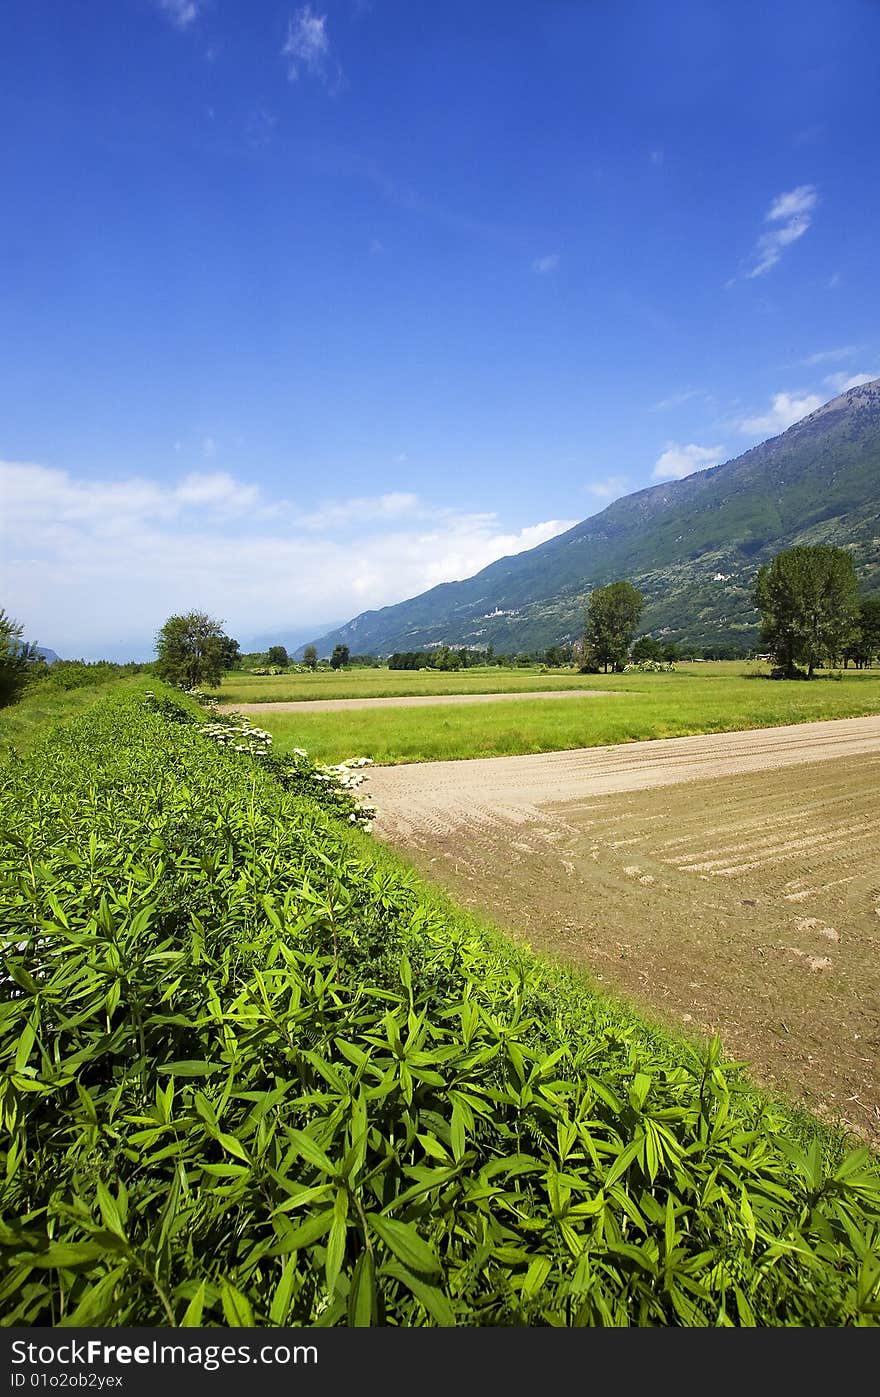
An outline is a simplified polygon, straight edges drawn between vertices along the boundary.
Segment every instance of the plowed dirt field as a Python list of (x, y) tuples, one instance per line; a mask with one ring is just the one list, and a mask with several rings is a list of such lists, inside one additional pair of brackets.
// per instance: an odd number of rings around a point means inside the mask
[(379, 812), (375, 830), (461, 901), (483, 911), (512, 934), (583, 969), (607, 990), (622, 993), (653, 1015), (698, 1036), (719, 1031), (728, 1052), (749, 1062), (753, 1077), (879, 1143), (880, 1128), (880, 718), (865, 718), (538, 756), (403, 766), (372, 771), (367, 789)]

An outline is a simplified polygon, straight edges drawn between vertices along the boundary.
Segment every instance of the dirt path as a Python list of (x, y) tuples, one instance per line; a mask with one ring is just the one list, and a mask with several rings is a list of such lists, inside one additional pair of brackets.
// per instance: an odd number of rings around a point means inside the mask
[(541, 691), (403, 696), (245, 703), (218, 705), (218, 711), (225, 713), (239, 712), (246, 715), (262, 712), (286, 712), (295, 711), (318, 712), (393, 707), (411, 707), (501, 702), (528, 699), (570, 699), (588, 697), (607, 697), (610, 692), (623, 696), (624, 691), (598, 691), (587, 689), (567, 689), (560, 691)]
[(727, 1051), (750, 1064), (753, 1077), (880, 1143), (880, 716), (562, 753), (373, 769), (365, 790), (378, 809), (376, 831), (461, 902), (485, 913), (514, 936), (579, 967), (607, 990), (621, 993), (656, 1018), (699, 1036), (720, 1032)]

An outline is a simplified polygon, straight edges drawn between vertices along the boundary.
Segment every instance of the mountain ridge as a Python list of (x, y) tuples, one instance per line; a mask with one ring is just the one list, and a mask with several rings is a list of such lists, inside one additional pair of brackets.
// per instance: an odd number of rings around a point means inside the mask
[(361, 614), (313, 641), (320, 654), (328, 654), (336, 644), (347, 644), (353, 652), (385, 654), (446, 644), (494, 647), (499, 652), (539, 649), (580, 636), (586, 600), (593, 588), (625, 576), (647, 596), (642, 629), (670, 640), (698, 644), (757, 643), (759, 619), (750, 598), (756, 569), (777, 552), (796, 543), (831, 543), (850, 548), (865, 591), (880, 588), (880, 378), (838, 395), (778, 435), (717, 466), (623, 496), (602, 511), (530, 550), (496, 560), (470, 578), (441, 584), (413, 598)]

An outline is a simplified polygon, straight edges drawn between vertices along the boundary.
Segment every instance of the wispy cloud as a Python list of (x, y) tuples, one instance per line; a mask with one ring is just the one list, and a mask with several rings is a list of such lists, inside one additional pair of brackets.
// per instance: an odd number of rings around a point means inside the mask
[(811, 367), (826, 363), (839, 361), (851, 357), (860, 351), (860, 346), (849, 345), (817, 352), (798, 362), (803, 366)]
[(159, 9), (168, 16), (171, 21), (177, 28), (184, 29), (194, 22), (198, 17), (201, 6), (201, 0), (156, 0)]
[(685, 477), (698, 470), (719, 464), (725, 454), (723, 445), (704, 446), (694, 443), (683, 445), (669, 441), (656, 462), (651, 477), (658, 480)]
[(824, 384), (830, 388), (837, 394), (843, 393), (855, 387), (871, 382), (876, 378), (880, 376), (880, 372), (873, 373), (862, 372), (851, 375), (845, 371), (829, 375), (824, 380)]
[(327, 84), (331, 78), (341, 79), (341, 69), (331, 58), (331, 50), (326, 24), (326, 15), (317, 15), (307, 3), (296, 11), (288, 24), (287, 37), (281, 52), (287, 63), (288, 81), (296, 82), (303, 70)]
[(777, 435), (822, 405), (825, 399), (816, 393), (797, 393), (781, 392), (773, 395), (772, 404), (769, 410), (762, 414), (743, 419), (738, 425), (740, 430), (747, 435), (766, 437)]
[(536, 258), (532, 263), (532, 267), (535, 272), (540, 275), (546, 275), (556, 271), (560, 264), (560, 254), (555, 253)]
[(332, 501), (322, 504), (315, 510), (300, 516), (298, 521), (301, 527), (317, 532), (336, 530), (355, 524), (362, 525), (370, 523), (396, 521), (403, 517), (411, 517), (420, 513), (421, 503), (417, 494), (406, 492), (391, 492), (377, 497), (357, 497), (342, 501)]
[(4, 501), (0, 542), (13, 584), (3, 600), (31, 636), (67, 655), (119, 652), (148, 655), (155, 630), (173, 611), (198, 606), (225, 618), (230, 633), (248, 634), (286, 625), (315, 622), (404, 599), (441, 582), (468, 577), (492, 561), (531, 548), (572, 526), (576, 520), (546, 520), (512, 529), (504, 527), (496, 514), (441, 508), (408, 491), (329, 502), (311, 508), (298, 501), (268, 498), (258, 485), (221, 472), (192, 473), (170, 483), (144, 478), (110, 481), (87, 479), (41, 465), (0, 463), (0, 496)]
[(810, 227), (813, 211), (818, 201), (818, 192), (814, 185), (806, 184), (779, 195), (774, 199), (765, 217), (765, 222), (773, 225), (758, 240), (754, 255), (754, 264), (746, 274), (750, 280), (765, 274), (778, 264), (785, 248), (803, 236)]

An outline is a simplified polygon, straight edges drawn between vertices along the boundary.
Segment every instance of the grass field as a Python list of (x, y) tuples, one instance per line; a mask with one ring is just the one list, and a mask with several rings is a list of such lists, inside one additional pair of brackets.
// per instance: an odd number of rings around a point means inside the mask
[(570, 669), (524, 668), (501, 668), (494, 666), (474, 668), (461, 672), (421, 671), (393, 671), (385, 669), (357, 669), (271, 676), (231, 673), (214, 692), (225, 703), (288, 702), (346, 698), (398, 697), (438, 694), (533, 692), (549, 689), (584, 689), (620, 685), (624, 676), (598, 676), (578, 673)]
[[(257, 724), (272, 732), (277, 751), (302, 747), (318, 760), (335, 762), (356, 755), (368, 755), (381, 764), (545, 752), (647, 739), (756, 728), (815, 720), (869, 715), (880, 712), (880, 671), (846, 672), (839, 681), (825, 675), (809, 683), (749, 677), (742, 664), (682, 666), (676, 674), (577, 676), (585, 687), (608, 690), (608, 696), (553, 700), (528, 699), (491, 704), (344, 711), (329, 713), (261, 711)], [(561, 687), (557, 672), (553, 672), (552, 687)], [(413, 676), (430, 682), (438, 676)], [(547, 686), (546, 674), (536, 681)]]

